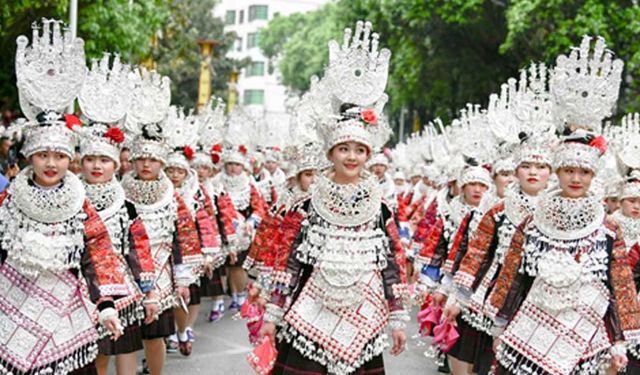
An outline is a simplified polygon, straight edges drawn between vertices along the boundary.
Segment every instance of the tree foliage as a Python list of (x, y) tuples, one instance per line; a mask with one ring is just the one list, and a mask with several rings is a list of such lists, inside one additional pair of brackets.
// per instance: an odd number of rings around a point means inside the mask
[(423, 121), (437, 116), (450, 121), (468, 102), (486, 104), (490, 93), (499, 91), (499, 85), (535, 60), (552, 65), (558, 53), (568, 53), (570, 46), (578, 43), (584, 34), (605, 36), (609, 47), (627, 62), (620, 111), (640, 110), (639, 88), (636, 78), (640, 63), (640, 9), (631, 1), (585, 0), (371, 0), (339, 0), (310, 13), (278, 18), (262, 31), (261, 46), (266, 55), (276, 61), (282, 73), (282, 81), (294, 91), (301, 92), (308, 88), (308, 77), (313, 74), (321, 74), (328, 58), (326, 43), (331, 37), (340, 40), (343, 27), (352, 27), (358, 19), (370, 20), (381, 37), (380, 44), (392, 50), (392, 56), (388, 88), (391, 117), (397, 119), (402, 108), (419, 115)]

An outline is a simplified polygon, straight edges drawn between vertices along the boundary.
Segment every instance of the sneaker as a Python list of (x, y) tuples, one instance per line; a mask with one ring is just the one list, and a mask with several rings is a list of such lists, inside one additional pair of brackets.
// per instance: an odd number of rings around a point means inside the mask
[(177, 341), (172, 338), (168, 338), (166, 344), (166, 352), (171, 354), (176, 353), (177, 353), (179, 348), (179, 344), (178, 341)]
[(229, 308), (229, 310), (239, 310), (241, 306), (238, 302), (239, 301), (233, 300), (230, 305)]
[(209, 322), (216, 322), (222, 318), (223, 314), (220, 312), (216, 310), (211, 310), (210, 313), (209, 318)]
[(190, 356), (192, 352), (192, 342), (191, 342), (188, 340), (184, 342), (180, 341), (178, 345), (179, 345), (179, 349), (181, 354), (184, 356)]
[(145, 375), (150, 375), (150, 371), (147, 364), (146, 359), (143, 358), (142, 361), (142, 369), (140, 374)]
[(195, 334), (192, 328), (188, 328), (187, 327), (186, 332), (188, 339), (188, 341), (192, 343), (195, 342)]

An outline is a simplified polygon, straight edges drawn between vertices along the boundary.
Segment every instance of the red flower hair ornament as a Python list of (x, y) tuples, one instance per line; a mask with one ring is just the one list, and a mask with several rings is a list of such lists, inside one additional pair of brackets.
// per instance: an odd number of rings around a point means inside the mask
[(184, 156), (188, 159), (186, 160), (192, 160), (194, 157), (194, 150), (189, 146), (184, 146), (183, 151)]
[(125, 135), (124, 134), (120, 129), (116, 127), (111, 127), (113, 128), (110, 128), (105, 132), (104, 137), (108, 139), (112, 142), (118, 144), (119, 144), (123, 143), (125, 139)]
[(211, 158), (213, 164), (218, 164), (218, 163), (220, 160), (220, 155), (217, 153), (212, 153)]
[(589, 142), (589, 146), (593, 147), (599, 150), (600, 154), (604, 154), (607, 150), (608, 146), (608, 144), (606, 140), (603, 136), (597, 136)]
[(68, 129), (73, 130), (75, 126), (76, 127), (81, 127), (82, 125), (82, 121), (76, 116), (72, 114), (65, 114), (64, 117), (65, 122)]
[(218, 144), (213, 145), (211, 149), (211, 152), (216, 153), (221, 153), (222, 151), (222, 145), (218, 143)]
[(372, 109), (363, 109), (361, 112), (361, 118), (366, 124), (373, 125), (377, 124), (377, 116), (374, 110)]
[(240, 145), (238, 148), (238, 150), (242, 155), (246, 155), (247, 153), (247, 149), (244, 145)]

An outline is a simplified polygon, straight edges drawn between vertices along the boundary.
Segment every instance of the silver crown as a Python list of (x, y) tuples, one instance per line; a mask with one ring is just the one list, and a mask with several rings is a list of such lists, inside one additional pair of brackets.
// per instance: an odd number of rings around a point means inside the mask
[(552, 94), (554, 103), (554, 114), (559, 127), (566, 125), (575, 125), (585, 127), (590, 131), (601, 132), (601, 121), (612, 114), (618, 98), (623, 64), (622, 60), (613, 58), (613, 53), (606, 49), (605, 39), (598, 37), (593, 48), (591, 36), (584, 36), (579, 48), (573, 48), (569, 56), (563, 55), (558, 56), (554, 70), (550, 80), (550, 90)]
[[(198, 132), (198, 144), (197, 151), (191, 163), (193, 167), (203, 165), (211, 168), (214, 167), (212, 147), (216, 144), (221, 144), (224, 134), (226, 117), (225, 114), (225, 102), (220, 98), (212, 97), (209, 101), (200, 111), (196, 117), (196, 121)], [(219, 159), (220, 154), (214, 157)]]
[[(320, 81), (312, 77), (311, 87), (308, 97), (302, 100), (311, 100), (312, 109), (308, 112), (314, 115), (314, 119), (319, 125), (321, 133), (325, 141), (325, 147), (328, 151), (336, 144), (349, 141), (356, 141), (366, 145), (374, 151), (381, 149), (391, 133), (382, 112), (388, 99), (384, 91), (388, 77), (389, 60), (392, 53), (387, 49), (378, 49), (378, 35), (371, 32), (371, 22), (357, 21), (355, 32), (350, 29), (345, 30), (342, 46), (335, 40), (329, 41), (329, 62), (324, 78)], [(341, 106), (346, 103), (356, 106), (340, 114)]]
[(131, 76), (131, 69), (129, 65), (122, 64), (118, 55), (114, 55), (112, 66), (109, 66), (110, 54), (104, 53), (100, 60), (94, 59), (91, 66), (78, 97), (78, 101), (83, 114), (92, 122), (96, 122), (108, 124), (114, 124), (124, 118), (131, 102), (132, 94), (134, 87), (134, 82)]
[(225, 131), (224, 140), (222, 144), (223, 149), (222, 154), (222, 160), (224, 163), (233, 162), (241, 164), (245, 164), (248, 162), (250, 153), (254, 151), (255, 141), (254, 137), (257, 132), (257, 122), (255, 118), (242, 107), (236, 106), (233, 111), (229, 114), (228, 118), (225, 124)]
[(145, 67), (133, 70), (135, 86), (132, 93), (131, 102), (127, 112), (127, 120), (128, 126), (133, 127), (134, 133), (140, 130), (135, 128), (145, 124), (161, 122), (165, 118), (169, 108), (171, 99), (170, 82), (169, 78), (161, 75), (154, 71), (148, 71)]
[(39, 33), (38, 25), (34, 23), (33, 27), (31, 46), (27, 37), (22, 35), (17, 38), (16, 65), (16, 76), (21, 108), (26, 117), (33, 121), (40, 112), (47, 110), (62, 112), (72, 103), (81, 87), (85, 78), (87, 69), (85, 64), (84, 43), (81, 38), (73, 38), (69, 29), (61, 30), (62, 21), (42, 19), (42, 34)]
[(196, 117), (191, 113), (185, 114), (181, 107), (171, 106), (169, 110), (168, 115), (164, 122), (164, 134), (168, 144), (172, 150), (167, 159), (166, 167), (176, 167), (188, 170), (190, 167), (190, 161), (197, 146), (198, 136), (198, 131)]
[(388, 77), (389, 61), (392, 53), (387, 49), (378, 50), (379, 38), (378, 33), (371, 33), (372, 26), (370, 22), (357, 21), (354, 34), (350, 28), (345, 29), (342, 46), (335, 40), (329, 41), (329, 64), (325, 74), (328, 87), (335, 97), (343, 103), (350, 103), (360, 106), (369, 106), (378, 101), (384, 93)]
[(640, 169), (640, 114), (635, 113), (625, 115), (622, 119), (620, 126), (610, 126), (606, 127), (604, 133), (610, 145), (616, 156), (618, 168), (623, 175), (629, 170), (636, 169)]

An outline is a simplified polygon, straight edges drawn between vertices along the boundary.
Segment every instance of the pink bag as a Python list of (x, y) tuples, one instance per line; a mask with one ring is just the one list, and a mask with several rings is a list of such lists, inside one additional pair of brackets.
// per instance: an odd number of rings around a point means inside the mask
[(258, 375), (267, 375), (271, 373), (277, 357), (278, 352), (277, 351), (274, 344), (268, 336), (265, 336), (261, 343), (253, 349), (254, 350), (247, 355), (247, 359), (250, 365)]

